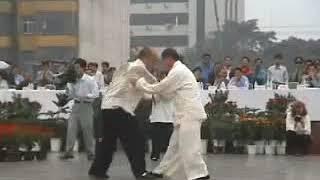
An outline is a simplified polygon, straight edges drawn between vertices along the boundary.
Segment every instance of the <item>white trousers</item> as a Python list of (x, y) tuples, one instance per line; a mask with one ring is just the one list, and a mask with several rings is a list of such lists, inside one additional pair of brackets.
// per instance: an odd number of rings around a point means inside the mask
[(200, 121), (193, 121), (183, 122), (179, 124), (179, 125), (175, 127), (174, 131), (171, 137), (168, 149), (163, 159), (160, 164), (153, 172), (155, 173), (162, 174), (166, 176), (171, 176), (181, 167), (184, 171), (188, 180), (191, 180), (206, 176), (209, 174), (201, 153), (201, 137), (200, 133), (201, 123)]

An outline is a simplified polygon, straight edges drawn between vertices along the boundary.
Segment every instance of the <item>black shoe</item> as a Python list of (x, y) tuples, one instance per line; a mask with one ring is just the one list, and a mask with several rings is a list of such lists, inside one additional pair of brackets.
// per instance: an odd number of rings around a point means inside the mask
[(144, 173), (137, 177), (135, 178), (138, 180), (153, 179), (158, 179), (160, 178), (153, 176), (155, 175), (151, 175), (153, 174), (149, 172), (144, 172)]
[(158, 161), (160, 159), (156, 157), (151, 157), (151, 160), (154, 161)]
[(105, 174), (99, 175), (100, 174), (89, 173), (89, 176), (100, 179), (109, 179), (109, 176)]
[(201, 177), (193, 180), (209, 180), (210, 179), (210, 175), (207, 176), (203, 177)]
[(71, 154), (65, 153), (64, 155), (60, 156), (60, 159), (63, 160), (73, 159), (75, 157)]

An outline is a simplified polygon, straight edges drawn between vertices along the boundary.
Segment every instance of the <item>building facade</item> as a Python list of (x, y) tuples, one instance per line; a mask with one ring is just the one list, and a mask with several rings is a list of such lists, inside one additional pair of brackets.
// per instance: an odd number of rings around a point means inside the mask
[(0, 30), (0, 56), (2, 59), (23, 65), (28, 69), (34, 65), (38, 65), (43, 60), (58, 60), (62, 61), (70, 59), (77, 56), (78, 52), (78, 0), (0, 0), (0, 20), (4, 26), (1, 25)]
[(198, 42), (202, 41), (214, 31), (218, 30), (218, 27), (223, 25), (226, 20), (231, 20), (240, 21), (244, 20), (244, 0), (216, 0), (216, 8), (213, 0), (131, 0), (130, 9), (130, 30), (131, 42), (130, 47), (133, 48), (139, 46), (150, 46), (161, 50), (167, 47), (174, 47), (181, 50), (187, 47), (192, 47)]

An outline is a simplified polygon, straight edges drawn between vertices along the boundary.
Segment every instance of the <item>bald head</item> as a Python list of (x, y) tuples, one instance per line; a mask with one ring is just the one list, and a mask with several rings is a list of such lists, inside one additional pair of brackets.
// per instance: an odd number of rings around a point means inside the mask
[(157, 53), (154, 49), (147, 47), (145, 47), (139, 52), (138, 57), (142, 62), (143, 60), (143, 62), (148, 70), (151, 71), (153, 70), (155, 65), (156, 65), (159, 60), (159, 57)]

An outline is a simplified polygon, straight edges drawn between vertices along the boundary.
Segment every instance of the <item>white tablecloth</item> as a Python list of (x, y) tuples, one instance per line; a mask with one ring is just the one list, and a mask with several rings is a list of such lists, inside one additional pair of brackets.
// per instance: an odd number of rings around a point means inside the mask
[[(306, 105), (311, 118), (314, 121), (320, 121), (320, 89), (306, 89), (302, 90), (231, 90), (229, 94), (229, 100), (237, 102), (237, 106), (241, 107), (258, 108), (264, 111), (267, 101), (271, 98), (273, 98), (275, 93), (286, 95), (286, 94), (290, 93), (294, 96), (299, 100), (303, 101)], [(0, 101), (12, 101), (12, 93), (21, 94), (23, 97), (28, 98), (32, 101), (37, 101), (42, 105), (41, 112), (43, 113), (49, 111), (57, 111), (58, 109), (52, 101), (57, 100), (56, 95), (58, 93), (62, 93), (65, 91), (49, 90), (0, 90)], [(202, 94), (202, 102), (205, 106), (210, 100), (208, 95), (209, 91), (205, 90), (201, 92)]]
[[(238, 107), (242, 108), (246, 107), (251, 108), (257, 108), (265, 111), (266, 102), (271, 98), (273, 98), (275, 93), (286, 95), (290, 93), (298, 100), (303, 101), (306, 105), (308, 111), (312, 121), (320, 121), (320, 89), (305, 89), (301, 90), (229, 90), (229, 98), (228, 100), (237, 102)], [(209, 91), (205, 90), (202, 93), (202, 102), (205, 106), (210, 100), (208, 95)]]

